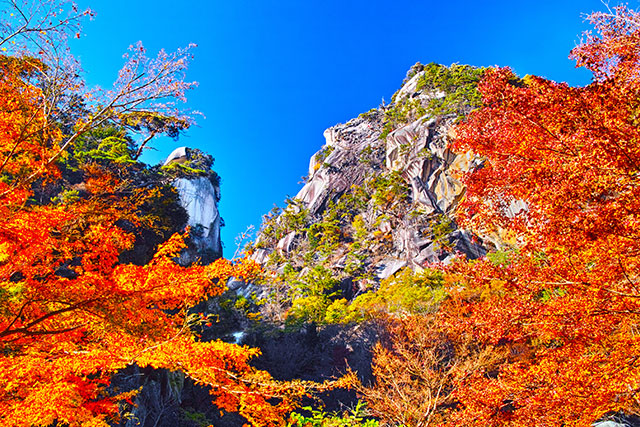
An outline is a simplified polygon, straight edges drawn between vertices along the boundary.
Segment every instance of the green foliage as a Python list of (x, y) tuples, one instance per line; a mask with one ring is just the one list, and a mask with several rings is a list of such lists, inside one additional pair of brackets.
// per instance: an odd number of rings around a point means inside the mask
[(289, 198), (286, 200), (287, 206), (282, 212), (280, 219), (280, 225), (283, 230), (283, 234), (286, 234), (292, 231), (301, 232), (307, 227), (310, 221), (310, 213), (308, 209), (304, 204), (304, 203), (296, 199)]
[(281, 255), (279, 251), (275, 250), (270, 254), (269, 255), (267, 259), (266, 264), (268, 266), (274, 267), (284, 262), (285, 262), (285, 258)]
[(405, 78), (402, 83), (403, 85), (410, 81), (414, 76), (423, 71), (425, 66), (419, 62), (416, 62), (407, 72)]
[(324, 162), (330, 154), (334, 151), (335, 147), (331, 146), (324, 146), (319, 152), (315, 154), (315, 158), (317, 166), (320, 167), (318, 166), (324, 163)]
[(79, 191), (74, 189), (65, 189), (52, 199), (53, 204), (54, 203), (68, 205), (77, 202), (79, 199)]
[[(326, 309), (324, 319), (324, 323), (329, 324), (353, 324), (360, 323), (371, 318), (373, 313), (359, 304), (354, 304), (358, 299), (352, 302), (347, 301), (345, 298), (334, 300)], [(370, 295), (368, 293), (364, 295)]]
[(292, 305), (287, 317), (287, 324), (292, 325), (298, 325), (307, 322), (325, 323), (325, 315), (327, 308), (332, 302), (332, 300), (340, 296), (339, 286), (340, 281), (336, 279), (331, 271), (322, 265), (318, 265), (310, 270), (305, 276), (300, 279), (295, 280), (291, 291), (292, 295)]
[(364, 220), (361, 215), (357, 215), (352, 222), (351, 225), (354, 231), (353, 237), (358, 240), (362, 240), (367, 237), (368, 233), (369, 233)]
[[(316, 288), (313, 293), (309, 292), (305, 297), (296, 299), (290, 312), (291, 320), (299, 323), (305, 320), (312, 320), (319, 324), (358, 323), (383, 313), (388, 314), (422, 314), (434, 312), (447, 295), (445, 290), (442, 272), (435, 270), (425, 270), (421, 272), (414, 272), (409, 268), (404, 268), (394, 275), (382, 281), (378, 289), (360, 295), (350, 302), (344, 298), (339, 298), (339, 293), (330, 293), (331, 285), (325, 279), (324, 284)], [(324, 285), (323, 293), (319, 290)]]
[(351, 192), (343, 194), (337, 202), (330, 201), (325, 210), (321, 219), (308, 227), (307, 232), (307, 236), (309, 243), (309, 250), (314, 251), (323, 259), (333, 254), (345, 237), (345, 228), (349, 226), (354, 216), (366, 207), (366, 202), (369, 196), (353, 188)]
[(181, 409), (183, 417), (188, 421), (200, 427), (207, 427), (211, 425), (211, 423), (204, 413), (199, 412), (195, 410)]
[(90, 163), (96, 162), (105, 165), (114, 164), (135, 163), (134, 157), (133, 141), (126, 135), (126, 131), (113, 126), (100, 126), (80, 136), (76, 141), (71, 151), (63, 153), (62, 160), (63, 164), (71, 170), (75, 171)]
[(449, 67), (431, 62), (423, 68), (424, 75), (418, 80), (417, 90), (427, 90), (435, 93), (441, 92), (444, 96), (431, 99), (426, 109), (431, 115), (441, 115), (456, 114), (459, 118), (471, 109), (479, 107), (482, 103), (481, 96), (477, 88), (478, 83), (484, 74), (486, 68), (478, 68), (466, 65), (453, 64)]
[(282, 231), (277, 222), (278, 218), (282, 211), (281, 207), (274, 206), (270, 212), (263, 216), (262, 223), (259, 234), (260, 238), (256, 243), (256, 248), (267, 248), (275, 245), (280, 238), (284, 237), (283, 229)]
[(459, 119), (471, 110), (483, 104), (477, 86), (487, 68), (478, 68), (466, 65), (453, 64), (448, 67), (443, 65), (432, 63), (423, 66), (418, 63), (413, 66), (405, 79), (405, 83), (419, 72), (423, 72), (417, 83), (416, 90), (421, 91), (426, 91), (432, 94), (431, 98), (424, 102), (417, 98), (407, 98), (397, 99), (394, 94), (394, 102), (385, 112), (384, 125), (381, 137), (385, 139), (394, 130), (426, 114), (443, 116), (455, 114)]
[(214, 161), (214, 157), (198, 149), (187, 148), (187, 161), (181, 163), (173, 162), (163, 166), (160, 169), (164, 175), (172, 179), (183, 178), (207, 177), (215, 188), (220, 186), (220, 177), (212, 168)]
[(399, 171), (393, 171), (389, 173), (379, 175), (370, 180), (367, 184), (372, 190), (372, 198), (375, 204), (379, 206), (385, 207), (397, 202), (407, 201), (409, 194), (409, 188)]
[(538, 298), (541, 302), (546, 303), (550, 302), (552, 300), (563, 297), (567, 294), (567, 290), (560, 288), (554, 288), (550, 289), (542, 289), (539, 294)]
[(393, 313), (397, 314), (404, 313), (419, 314), (433, 312), (446, 297), (442, 272), (428, 269), (421, 272), (414, 272), (409, 268), (404, 268), (394, 275), (382, 281), (378, 290), (374, 292), (369, 292), (357, 297), (352, 303), (345, 318), (351, 320), (360, 320), (378, 312)]
[(329, 221), (322, 221), (311, 225), (307, 232), (307, 238), (308, 238), (311, 250), (316, 250), (320, 254), (325, 256), (331, 253), (338, 245), (340, 241), (341, 231), (338, 220), (331, 220)]
[(383, 129), (381, 134), (381, 138), (385, 139), (392, 131), (422, 116), (427, 113), (426, 109), (421, 103), (419, 99), (407, 99), (405, 98), (394, 103), (385, 111), (384, 124)]
[(286, 202), (287, 206), (283, 209), (276, 206), (266, 215), (264, 216), (260, 232), (260, 239), (256, 244), (256, 248), (265, 248), (274, 247), (280, 239), (284, 238), (289, 233), (293, 231), (297, 233), (304, 234), (307, 230), (308, 225), (311, 221), (310, 212), (302, 202), (296, 199), (291, 198), (287, 198)]
[(348, 323), (356, 319), (346, 318), (350, 317), (349, 304), (348, 300), (344, 298), (340, 298), (333, 301), (326, 309), (324, 315), (324, 323), (330, 324), (343, 323)]
[(362, 113), (357, 117), (362, 118), (369, 120), (375, 120), (376, 117), (378, 113), (378, 109), (374, 108), (373, 108), (368, 111), (364, 113)]
[(430, 222), (431, 237), (435, 244), (441, 248), (445, 250), (452, 249), (449, 239), (450, 234), (456, 229), (456, 225), (454, 221), (447, 215), (442, 214), (437, 216)]
[(379, 427), (379, 422), (368, 417), (365, 403), (359, 401), (354, 409), (340, 413), (328, 413), (322, 410), (309, 407), (303, 407), (302, 409), (307, 412), (307, 416), (294, 411), (290, 416), (288, 427)]
[(355, 185), (350, 188), (350, 191), (342, 195), (336, 204), (330, 203), (327, 209), (328, 211), (324, 216), (338, 219), (344, 223), (352, 220), (355, 215), (365, 209), (371, 197), (362, 187), (356, 186)]
[(374, 149), (369, 145), (365, 147), (360, 151), (358, 159), (359, 163), (367, 164), (371, 164), (373, 161)]
[(164, 134), (176, 140), (177, 140), (181, 132), (188, 128), (190, 125), (189, 121), (184, 119), (154, 112), (144, 111), (138, 111), (121, 116), (122, 124), (128, 128), (137, 131), (145, 131), (153, 135), (160, 134)]
[(511, 251), (495, 251), (487, 253), (486, 257), (495, 265), (502, 265), (507, 266), (511, 261), (511, 255), (512, 255)]
[(318, 265), (310, 270), (301, 280), (298, 284), (296, 291), (300, 296), (325, 295), (332, 298), (340, 293), (336, 289), (338, 288), (339, 282), (333, 275), (332, 271), (325, 267), (320, 265)]

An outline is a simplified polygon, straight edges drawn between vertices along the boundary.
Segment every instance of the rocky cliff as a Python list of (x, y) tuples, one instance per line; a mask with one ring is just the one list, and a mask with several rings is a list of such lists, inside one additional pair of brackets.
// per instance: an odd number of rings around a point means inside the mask
[(188, 250), (182, 254), (180, 262), (185, 265), (198, 261), (208, 263), (222, 256), (222, 246), (220, 234), (220, 229), (223, 224), (218, 208), (220, 197), (219, 177), (211, 168), (214, 159), (198, 150), (185, 147), (178, 147), (168, 156), (162, 168), (164, 172), (173, 178), (172, 183), (178, 194), (181, 206), (185, 209), (188, 217), (187, 224), (190, 228), (190, 244)]
[[(457, 226), (452, 214), (464, 197), (463, 174), (480, 163), (471, 155), (451, 151), (451, 126), (457, 118), (473, 107), (475, 85), (483, 70), (461, 66), (444, 67), (432, 64), (413, 67), (391, 104), (381, 106), (324, 132), (326, 144), (311, 158), (305, 185), (284, 209), (277, 209), (267, 215), (251, 251), (252, 257), (275, 274), (266, 283), (255, 285), (235, 283), (228, 285), (234, 290), (220, 300), (206, 302), (198, 309), (222, 319), (209, 330), (201, 331), (203, 339), (225, 337), (252, 322), (238, 319), (238, 310), (262, 321), (243, 331), (243, 343), (261, 348), (262, 356), (254, 363), (281, 379), (299, 378), (321, 380), (340, 374), (349, 365), (365, 380), (370, 379), (371, 348), (378, 339), (376, 327), (365, 322), (356, 326), (341, 324), (340, 314), (332, 316), (332, 307), (344, 301), (352, 301), (398, 275), (400, 269), (420, 271), (435, 263), (446, 263), (459, 252), (473, 259), (486, 253), (483, 242)], [(183, 254), (181, 262), (190, 263), (197, 259), (208, 261), (221, 255), (218, 176), (210, 172), (212, 159), (200, 152), (181, 147), (169, 156), (162, 169), (171, 179), (192, 230), (189, 250)], [(128, 425), (141, 420), (154, 420), (162, 425), (190, 425), (185, 418), (186, 413), (206, 415), (207, 419), (216, 420), (212, 406), (198, 401), (200, 391), (173, 374), (157, 371), (142, 374), (134, 369), (122, 375), (136, 387), (145, 384)], [(355, 393), (341, 392), (323, 397), (328, 408), (355, 402)], [(228, 418), (216, 421), (233, 426), (243, 421)], [(235, 307), (235, 314), (224, 313), (223, 307)]]
[[(325, 143), (311, 158), (305, 185), (282, 209), (276, 208), (266, 216), (255, 241), (248, 249), (252, 257), (272, 273), (265, 282), (257, 285), (237, 285), (237, 291), (254, 302), (252, 317), (261, 319), (245, 332), (243, 343), (261, 348), (262, 356), (255, 362), (279, 379), (299, 378), (321, 380), (340, 375), (349, 365), (365, 384), (371, 380), (371, 349), (381, 333), (375, 322), (369, 322), (359, 307), (384, 288), (396, 307), (404, 304), (403, 295), (392, 295), (394, 289), (411, 289), (410, 294), (422, 293), (424, 303), (420, 310), (433, 310), (443, 298), (439, 279), (428, 270), (433, 264), (447, 263), (460, 254), (472, 259), (485, 255), (488, 244), (457, 225), (453, 215), (466, 194), (461, 179), (466, 172), (480, 165), (480, 160), (466, 153), (452, 151), (452, 125), (480, 102), (476, 87), (484, 70), (467, 66), (415, 65), (390, 104), (380, 106), (324, 131)], [(324, 405), (337, 409), (342, 405), (355, 404), (356, 394), (323, 396)]]
[(457, 227), (452, 215), (466, 193), (461, 181), (462, 175), (479, 164), (479, 160), (466, 153), (452, 152), (452, 124), (478, 102), (475, 86), (483, 70), (471, 67), (455, 65), (448, 67), (432, 64), (425, 66), (417, 64), (409, 72), (402, 87), (394, 96), (391, 104), (381, 106), (324, 132), (326, 143), (311, 159), (306, 184), (282, 211), (275, 211), (267, 216), (255, 243), (253, 257), (268, 268), (291, 277), (292, 270), (300, 279), (320, 264), (343, 282), (342, 293), (347, 296), (362, 292), (406, 266), (419, 271), (432, 263), (447, 262), (459, 252), (473, 259), (483, 255), (486, 251), (480, 241), (468, 232)]

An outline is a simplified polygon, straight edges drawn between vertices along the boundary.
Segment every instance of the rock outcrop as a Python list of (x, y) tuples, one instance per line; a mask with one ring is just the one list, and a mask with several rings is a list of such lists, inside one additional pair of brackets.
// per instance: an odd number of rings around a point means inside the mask
[[(235, 420), (233, 416), (222, 419), (231, 421), (221, 421), (216, 408), (210, 404), (210, 397), (205, 389), (195, 385), (181, 373), (149, 368), (142, 369), (134, 365), (115, 375), (112, 384), (121, 391), (139, 389), (131, 407), (127, 408), (127, 412), (118, 425), (122, 427), (144, 426), (171, 427), (191, 427), (200, 425), (189, 418), (195, 414), (203, 419), (217, 420), (216, 425), (242, 425), (242, 421)], [(214, 159), (198, 150), (180, 146), (169, 155), (160, 170), (163, 175), (170, 180), (178, 195), (180, 204), (187, 215), (186, 224), (191, 230), (189, 236), (187, 249), (182, 252), (178, 261), (185, 266), (196, 262), (209, 263), (222, 256), (222, 247), (220, 233), (222, 222), (218, 208), (220, 197), (219, 177), (211, 168)], [(201, 302), (194, 310), (206, 314), (215, 313), (220, 310), (216, 300), (210, 300)], [(213, 335), (220, 327), (205, 334), (202, 330), (202, 339), (220, 338)]]
[[(178, 192), (181, 204), (188, 213), (188, 224), (191, 228), (191, 238), (195, 247), (195, 256), (199, 255), (215, 259), (222, 256), (222, 249), (220, 233), (221, 219), (217, 206), (219, 198), (219, 188), (214, 187), (209, 179), (205, 177), (181, 178), (174, 181), (173, 185)], [(192, 260), (193, 256), (188, 258), (181, 261), (188, 262)]]
[(210, 262), (222, 256), (222, 246), (220, 234), (222, 223), (218, 208), (218, 204), (220, 197), (220, 189), (217, 174), (210, 170), (212, 159), (208, 162), (207, 156), (197, 150), (190, 149), (186, 147), (179, 147), (168, 156), (163, 167), (174, 171), (175, 177), (172, 184), (178, 193), (181, 205), (186, 210), (188, 217), (188, 225), (191, 229), (190, 237), (191, 245), (182, 255), (180, 261), (183, 265), (189, 264), (199, 259), (204, 262)]
[[(287, 262), (305, 272), (304, 267), (319, 261), (339, 273), (354, 255), (362, 261), (364, 270), (383, 280), (405, 266), (420, 269), (432, 263), (447, 262), (459, 252), (472, 259), (484, 255), (485, 250), (476, 237), (458, 227), (451, 216), (464, 197), (465, 189), (461, 181), (462, 174), (479, 165), (479, 161), (467, 153), (456, 153), (451, 150), (452, 135), (451, 127), (460, 111), (436, 112), (429, 108), (433, 103), (446, 98), (447, 92), (424, 84), (425, 71), (413, 69), (415, 73), (397, 93), (392, 104), (371, 110), (347, 122), (328, 129), (324, 132), (326, 144), (310, 159), (308, 181), (280, 215), (264, 225), (257, 241), (254, 259), (277, 270)], [(341, 229), (331, 247), (318, 248), (316, 240), (331, 227), (328, 221)], [(360, 230), (354, 230), (353, 220), (359, 221)], [(326, 248), (329, 254), (317, 254)], [(298, 218), (297, 223), (292, 225), (292, 217)]]

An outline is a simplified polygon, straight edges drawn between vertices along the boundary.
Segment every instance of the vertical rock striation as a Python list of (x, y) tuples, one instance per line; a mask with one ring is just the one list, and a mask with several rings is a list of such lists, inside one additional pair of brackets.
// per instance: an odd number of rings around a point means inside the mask
[(191, 228), (191, 238), (194, 244), (196, 253), (216, 258), (222, 256), (222, 249), (220, 233), (221, 219), (217, 206), (219, 198), (219, 188), (214, 187), (210, 180), (205, 177), (197, 177), (195, 178), (180, 178), (174, 181), (173, 185), (176, 189), (179, 195), (181, 205), (184, 207), (188, 215), (188, 224)]
[(220, 229), (223, 223), (218, 210), (220, 195), (219, 179), (216, 173), (210, 170), (213, 159), (197, 150), (186, 147), (179, 147), (168, 156), (163, 167), (175, 176), (173, 185), (178, 193), (181, 204), (188, 214), (188, 225), (191, 229), (191, 244), (188, 250), (183, 253), (180, 260), (181, 264), (189, 264), (199, 259), (203, 262), (210, 262), (222, 256), (222, 247)]
[[(277, 270), (287, 263), (301, 269), (320, 263), (340, 273), (354, 256), (361, 260), (365, 271), (371, 273), (378, 279), (385, 279), (406, 265), (418, 270), (432, 263), (447, 262), (459, 252), (473, 259), (484, 255), (485, 249), (468, 231), (458, 229), (452, 215), (466, 194), (460, 177), (481, 162), (468, 153), (454, 153), (451, 148), (452, 136), (451, 128), (457, 117), (471, 108), (467, 99), (459, 97), (460, 87), (440, 84), (441, 76), (447, 73), (462, 73), (464, 78), (454, 79), (465, 90), (476, 82), (472, 80), (480, 72), (471, 67), (461, 66), (444, 67), (433, 64), (426, 68), (422, 66), (412, 68), (404, 85), (394, 96), (393, 103), (379, 107), (323, 132), (327, 143), (310, 159), (308, 181), (280, 215), (264, 225), (257, 241), (254, 259)], [(328, 221), (340, 228), (331, 247), (319, 245), (327, 254), (319, 254), (316, 241), (323, 236), (315, 232), (321, 227), (326, 235)], [(300, 216), (304, 211), (307, 217), (293, 225), (291, 218)], [(352, 223), (358, 217), (360, 230), (355, 230)], [(470, 83), (461, 83), (469, 75)], [(435, 69), (438, 79), (431, 78)]]

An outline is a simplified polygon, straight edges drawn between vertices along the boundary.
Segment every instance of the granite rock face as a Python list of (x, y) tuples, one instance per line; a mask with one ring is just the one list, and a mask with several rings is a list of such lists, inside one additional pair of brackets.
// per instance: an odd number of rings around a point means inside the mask
[(220, 234), (221, 218), (217, 206), (219, 198), (219, 189), (214, 188), (210, 180), (204, 177), (196, 178), (180, 178), (174, 181), (173, 185), (178, 192), (181, 204), (187, 212), (188, 216), (188, 225), (192, 230), (191, 237), (195, 245), (196, 251), (202, 253), (209, 251), (219, 257), (222, 253), (221, 239)]
[[(222, 256), (222, 246), (220, 234), (222, 223), (218, 208), (220, 193), (217, 174), (209, 169), (214, 159), (196, 150), (185, 147), (177, 147), (165, 160), (163, 168), (172, 167), (175, 175), (173, 185), (178, 193), (181, 206), (186, 210), (188, 217), (187, 225), (191, 228), (189, 248), (182, 254), (180, 262), (185, 265), (192, 263), (199, 259), (203, 262), (210, 262)], [(187, 166), (181, 170), (181, 165)]]
[[(439, 263), (447, 263), (461, 253), (472, 259), (484, 256), (486, 249), (481, 240), (456, 224), (453, 214), (465, 196), (465, 188), (461, 181), (462, 175), (480, 164), (478, 160), (466, 153), (456, 153), (450, 149), (455, 114), (431, 114), (421, 107), (445, 94), (420, 89), (420, 74), (413, 75), (395, 97), (393, 104), (380, 107), (324, 131), (325, 143), (310, 159), (306, 183), (281, 211), (274, 211), (266, 217), (253, 249), (253, 259), (272, 273), (273, 280), (250, 289), (261, 300), (260, 313), (265, 322), (282, 326), (281, 337), (274, 339), (274, 334), (248, 334), (245, 342), (260, 347), (264, 356), (259, 362), (277, 378), (287, 379), (317, 371), (317, 380), (332, 373), (332, 362), (347, 360), (350, 367), (360, 366), (357, 370), (364, 384), (372, 380), (366, 364), (375, 340), (356, 332), (339, 343), (327, 332), (338, 327), (328, 315), (331, 307), (346, 304), (363, 294), (377, 289), (381, 282), (408, 268), (417, 272)], [(297, 307), (311, 307), (303, 330), (287, 333), (287, 326), (302, 328), (295, 318)], [(332, 355), (337, 360), (323, 362), (322, 355)], [(355, 331), (359, 326), (341, 325), (347, 331)], [(398, 123), (389, 124), (392, 117), (401, 117)], [(331, 303), (323, 306), (323, 296)]]
[(459, 202), (464, 195), (464, 187), (459, 179), (462, 174), (469, 171), (474, 162), (467, 153), (455, 154), (447, 147), (449, 140), (447, 133), (450, 123), (440, 124), (437, 119), (426, 116), (392, 132), (388, 136), (386, 142), (386, 154), (385, 165), (388, 170), (399, 171), (412, 188), (412, 200), (427, 213), (450, 213), (457, 207)]
[[(349, 256), (354, 254), (353, 245), (355, 233), (349, 222), (356, 216), (362, 219), (366, 233), (359, 245), (368, 247), (368, 251), (355, 254), (366, 264), (364, 268), (380, 280), (388, 277), (404, 266), (419, 270), (430, 264), (448, 261), (459, 252), (472, 259), (483, 256), (486, 252), (481, 242), (467, 231), (458, 229), (452, 215), (466, 194), (461, 176), (481, 163), (469, 153), (456, 153), (451, 150), (453, 115), (419, 114), (390, 130), (385, 128), (389, 112), (401, 105), (426, 105), (431, 99), (444, 97), (444, 93), (420, 89), (421, 72), (416, 72), (394, 96), (394, 103), (374, 109), (347, 122), (327, 129), (324, 133), (326, 144), (310, 159), (308, 181), (294, 198), (296, 204), (288, 206), (270, 227), (264, 227), (259, 237), (254, 259), (277, 270), (286, 262), (304, 270), (303, 262), (296, 262), (296, 256), (305, 251), (307, 261), (315, 257), (313, 237), (314, 224), (326, 224), (330, 211), (335, 212), (340, 202), (366, 192), (371, 198), (332, 216), (339, 219), (342, 235), (322, 262), (338, 272), (345, 268)], [(286, 219), (297, 214), (307, 209), (306, 228), (292, 226)]]
[(303, 202), (313, 215), (321, 213), (326, 207), (327, 202), (342, 194), (353, 186), (363, 185), (365, 176), (359, 161), (363, 150), (376, 146), (380, 146), (380, 125), (373, 126), (369, 119), (358, 118), (350, 121), (346, 124), (327, 129), (324, 133), (326, 143), (324, 147), (310, 159), (310, 163), (308, 181), (294, 198)]

